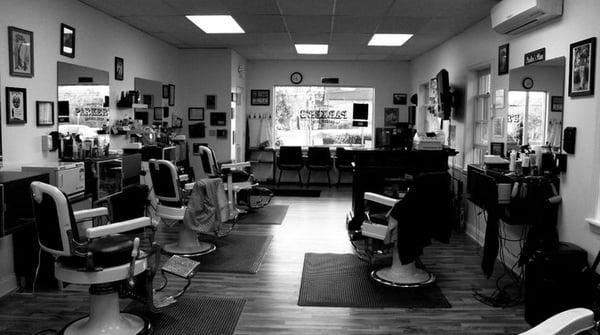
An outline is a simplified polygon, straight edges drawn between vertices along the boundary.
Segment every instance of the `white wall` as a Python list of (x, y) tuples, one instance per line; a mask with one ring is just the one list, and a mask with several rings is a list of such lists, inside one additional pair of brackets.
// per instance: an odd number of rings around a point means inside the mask
[[(411, 65), (413, 90), (426, 81), (436, 72), (445, 67), (450, 73), (450, 83), (465, 88), (470, 69), (487, 63), (492, 65), (492, 92), (497, 88), (508, 89), (508, 76), (497, 76), (497, 60), (498, 46), (505, 43), (510, 43), (510, 68), (523, 66), (524, 53), (546, 47), (546, 60), (565, 55), (569, 61), (569, 45), (577, 41), (600, 35), (600, 27), (597, 23), (597, 15), (600, 11), (600, 3), (596, 0), (564, 0), (564, 14), (561, 18), (532, 31), (516, 36), (499, 35), (491, 30), (489, 18), (482, 21), (449, 41), (414, 60)], [(575, 98), (565, 97), (564, 110), (564, 125), (577, 127), (576, 154), (568, 156), (568, 171), (561, 176), (561, 193), (563, 200), (559, 217), (558, 228), (561, 240), (575, 243), (586, 249), (592, 258), (600, 246), (598, 235), (592, 233), (584, 218), (595, 216), (598, 199), (598, 176), (600, 164), (600, 141), (599, 92), (595, 96)], [(457, 131), (457, 143), (463, 143), (461, 150), (466, 151), (471, 145), (469, 138), (472, 134), (464, 131), (464, 124), (470, 125), (472, 118), (472, 109), (467, 101), (466, 116), (457, 122), (460, 127)], [(466, 138), (459, 139), (460, 134), (466, 134)], [(564, 77), (568, 80), (568, 66)], [(599, 81), (598, 68), (595, 77)], [(475, 225), (471, 219), (471, 229)]]
[(246, 100), (250, 100), (250, 89), (271, 89), (271, 106), (247, 106), (248, 115), (270, 113), (273, 109), (273, 87), (277, 85), (293, 85), (290, 81), (290, 74), (297, 71), (303, 75), (303, 80), (300, 85), (321, 85), (321, 77), (339, 77), (339, 86), (352, 86), (373, 87), (375, 91), (374, 115), (375, 127), (382, 127), (384, 123), (384, 117), (383, 112), (385, 107), (399, 107), (402, 112), (407, 110), (407, 106), (397, 106), (392, 104), (393, 93), (409, 93), (417, 90), (411, 90), (409, 66), (409, 62), (378, 62), (328, 61), (248, 61), (248, 67)]
[[(0, 5), (0, 60), (0, 108), (3, 152), (5, 165), (15, 165), (21, 163), (45, 160), (58, 160), (55, 152), (47, 154), (42, 153), (40, 136), (56, 129), (36, 127), (35, 100), (57, 101), (57, 60), (109, 71), (111, 91), (111, 108), (114, 108), (120, 91), (134, 89), (134, 76), (148, 78), (171, 83), (177, 83), (178, 50), (94, 9), (75, 0), (54, 0), (50, 1), (28, 0), (1, 0)], [(7, 26), (13, 26), (34, 32), (34, 78), (9, 77), (8, 42)], [(4, 92), (6, 86), (27, 88), (27, 125), (6, 125), (5, 116)], [(0, 296), (8, 289), (14, 288), (14, 277), (12, 273), (12, 248), (9, 238), (0, 239)], [(68, 24), (76, 29), (76, 50), (74, 59), (61, 56), (59, 52), (60, 23)], [(124, 58), (124, 81), (114, 81), (114, 56)], [(115, 113), (120, 118), (129, 116), (133, 111), (118, 109)]]
[(246, 132), (246, 124), (247, 120), (246, 113), (246, 78), (247, 62), (245, 58), (244, 58), (236, 52), (232, 50), (231, 53), (231, 92), (239, 94), (238, 95), (235, 108), (235, 125), (231, 125), (235, 132), (235, 145), (240, 149), (239, 156), (235, 156), (235, 152), (231, 155), (242, 162), (245, 158), (244, 151)]

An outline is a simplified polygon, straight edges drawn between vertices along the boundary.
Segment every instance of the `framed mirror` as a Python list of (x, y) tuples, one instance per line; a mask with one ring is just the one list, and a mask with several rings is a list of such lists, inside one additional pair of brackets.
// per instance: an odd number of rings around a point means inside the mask
[(550, 146), (555, 150), (560, 150), (562, 139), (563, 106), (564, 92), (565, 57), (560, 57), (509, 70), (509, 88), (506, 100), (508, 106), (506, 119), (507, 151), (514, 149), (518, 151), (521, 146), (529, 144), (531, 148), (539, 146)]
[(148, 108), (135, 108), (134, 118), (137, 120), (141, 120), (142, 125), (151, 125), (155, 122), (163, 122), (162, 117), (158, 118), (159, 114), (156, 112), (163, 107), (163, 86), (162, 82), (136, 77), (134, 81), (135, 90), (139, 92), (144, 104)]

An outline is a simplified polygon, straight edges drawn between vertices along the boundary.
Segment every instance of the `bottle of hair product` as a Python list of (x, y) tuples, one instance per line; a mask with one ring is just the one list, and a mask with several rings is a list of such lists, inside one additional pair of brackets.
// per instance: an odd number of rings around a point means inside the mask
[(509, 167), (509, 171), (511, 172), (515, 172), (516, 170), (516, 164), (517, 152), (514, 150), (512, 150), (510, 154)]

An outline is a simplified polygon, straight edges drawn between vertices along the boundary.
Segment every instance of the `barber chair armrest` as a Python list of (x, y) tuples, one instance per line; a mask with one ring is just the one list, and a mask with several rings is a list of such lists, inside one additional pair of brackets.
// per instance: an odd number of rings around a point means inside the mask
[(92, 219), (101, 216), (108, 216), (109, 214), (108, 209), (105, 207), (97, 207), (99, 208), (87, 209), (81, 210), (73, 212), (74, 217), (77, 222), (79, 222)]
[(241, 168), (250, 167), (251, 165), (252, 164), (248, 161), (249, 162), (231, 163), (223, 164), (221, 165), (221, 169), (237, 169)]
[(590, 310), (585, 308), (574, 308), (562, 312), (553, 316), (531, 329), (519, 334), (522, 335), (535, 335), (558, 334), (578, 334), (583, 331), (591, 329), (595, 327), (594, 313)]
[(374, 193), (370, 192), (365, 192), (364, 195), (364, 200), (375, 202), (386, 206), (393, 207), (396, 203), (400, 201), (400, 199), (393, 198)]
[(113, 223), (97, 227), (87, 228), (85, 232), (85, 236), (89, 239), (96, 238), (109, 235), (121, 233), (133, 230), (144, 227), (148, 227), (152, 226), (151, 218), (147, 217), (142, 217), (134, 219)]

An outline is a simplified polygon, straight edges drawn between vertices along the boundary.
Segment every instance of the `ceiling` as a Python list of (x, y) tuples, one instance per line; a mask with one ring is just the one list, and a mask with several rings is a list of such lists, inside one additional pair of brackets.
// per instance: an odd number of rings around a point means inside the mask
[[(178, 48), (232, 48), (247, 59), (266, 59), (373, 60), (409, 60), (435, 47), (489, 15), (490, 9), (500, 0), (78, 0)], [(195, 15), (218, 14), (231, 14), (244, 30), (246, 34), (206, 34), (184, 17), (191, 14)], [(374, 33), (409, 33), (416, 34), (402, 47), (370, 47), (366, 45)], [(294, 43), (329, 43), (329, 53), (325, 55), (297, 55), (294, 47)]]

